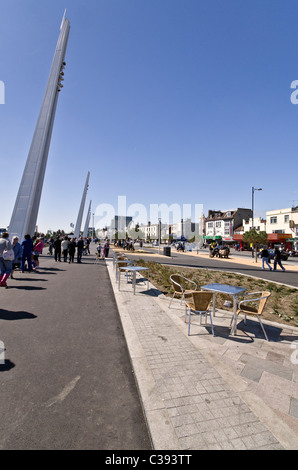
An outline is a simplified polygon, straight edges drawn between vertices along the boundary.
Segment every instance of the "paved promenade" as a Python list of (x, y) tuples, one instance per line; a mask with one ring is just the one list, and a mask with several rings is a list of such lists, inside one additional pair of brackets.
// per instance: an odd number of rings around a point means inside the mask
[(0, 367), (1, 400), (0, 405), (0, 449), (52, 449), (151, 450), (159, 450), (234, 449), (298, 449), (298, 358), (297, 329), (265, 323), (270, 341), (266, 342), (257, 323), (249, 320), (245, 328), (240, 324), (235, 337), (229, 335), (230, 312), (218, 311), (214, 320), (216, 337), (211, 336), (209, 327), (193, 325), (188, 337), (183, 308), (177, 300), (168, 308), (169, 301), (150, 284), (149, 289), (139, 280), (134, 296), (131, 285), (123, 278), (119, 292), (111, 258), (94, 264), (93, 256), (84, 257), (82, 265), (57, 263), (51, 257), (42, 256), (40, 273), (16, 274), (16, 280), (9, 280), (9, 289), (1, 289), (0, 339), (5, 345), (5, 364)]
[(264, 322), (270, 341), (265, 341), (257, 321), (248, 321), (246, 327), (240, 322), (236, 336), (229, 336), (230, 312), (218, 310), (214, 320), (216, 337), (211, 336), (209, 327), (192, 326), (191, 336), (187, 336), (187, 325), (184, 321), (184, 308), (177, 299), (169, 310), (169, 300), (161, 294), (151, 285), (147, 292), (145, 285), (137, 284), (136, 296), (132, 294), (131, 284), (122, 281), (119, 292), (111, 260), (107, 264), (128, 346), (153, 442), (155, 449), (231, 449), (235, 450), (248, 449), (298, 449), (298, 344), (292, 343), (298, 340), (298, 329)]

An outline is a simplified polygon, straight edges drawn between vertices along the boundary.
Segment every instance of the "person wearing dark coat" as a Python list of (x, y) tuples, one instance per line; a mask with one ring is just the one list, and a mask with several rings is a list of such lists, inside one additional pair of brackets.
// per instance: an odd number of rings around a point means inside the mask
[(275, 249), (274, 258), (274, 267), (273, 271), (276, 271), (277, 263), (280, 266), (283, 272), (285, 271), (285, 269), (282, 264), (281, 261), (281, 253), (279, 249), (277, 248)]
[(61, 261), (61, 243), (62, 241), (59, 236), (58, 236), (54, 242), (53, 244), (54, 252), (55, 261)]
[(79, 263), (83, 262), (81, 261), (84, 248), (85, 245), (82, 236), (80, 236), (77, 242), (77, 262)]
[(74, 262), (75, 251), (76, 247), (76, 243), (74, 239), (75, 238), (72, 238), (69, 243), (68, 247), (69, 259), (69, 263)]
[(22, 253), (21, 268), (21, 272), (24, 273), (25, 268), (25, 264), (26, 260), (27, 262), (28, 271), (31, 272), (32, 270), (32, 259), (33, 245), (33, 241), (29, 233), (25, 235), (24, 240), (22, 243), (22, 249), (23, 249)]
[(262, 263), (262, 270), (266, 269), (265, 268), (265, 263), (266, 263), (270, 270), (271, 272), (272, 268), (269, 263), (269, 253), (267, 248), (264, 248), (261, 253)]

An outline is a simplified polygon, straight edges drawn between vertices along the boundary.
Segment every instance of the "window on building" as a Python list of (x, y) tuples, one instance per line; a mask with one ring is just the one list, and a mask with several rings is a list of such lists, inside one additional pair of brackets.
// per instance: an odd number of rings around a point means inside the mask
[(216, 227), (221, 227), (221, 222), (219, 221), (220, 222), (217, 221), (216, 223)]
[(274, 217), (270, 217), (270, 223), (273, 224), (277, 223), (277, 218), (275, 215)]
[(289, 215), (285, 215), (284, 217), (284, 221), (285, 223), (289, 222)]
[(207, 223), (208, 228), (212, 228), (213, 226), (213, 222), (208, 222), (208, 225)]

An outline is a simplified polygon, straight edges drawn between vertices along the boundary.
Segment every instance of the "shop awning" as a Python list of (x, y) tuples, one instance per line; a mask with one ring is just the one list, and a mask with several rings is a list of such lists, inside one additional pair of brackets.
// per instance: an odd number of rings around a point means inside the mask
[[(271, 233), (270, 233), (268, 235), (267, 233), (268, 241), (270, 242), (274, 242), (274, 241), (278, 242), (279, 241), (284, 242), (289, 238), (290, 234)], [(292, 238), (291, 239), (292, 241)]]

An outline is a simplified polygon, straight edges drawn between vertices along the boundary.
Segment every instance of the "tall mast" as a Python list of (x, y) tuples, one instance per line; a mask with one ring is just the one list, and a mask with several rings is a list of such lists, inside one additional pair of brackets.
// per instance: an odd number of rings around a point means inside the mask
[(68, 20), (65, 16), (65, 12), (61, 23), (60, 32), (52, 64), (46, 89), (26, 163), (16, 200), (9, 226), (10, 237), (17, 235), (21, 241), (26, 233), (33, 235), (35, 231), (46, 167), (54, 122), (58, 98), (60, 92), (63, 87), (62, 81), (64, 80), (65, 56), (70, 28), (70, 24)]

